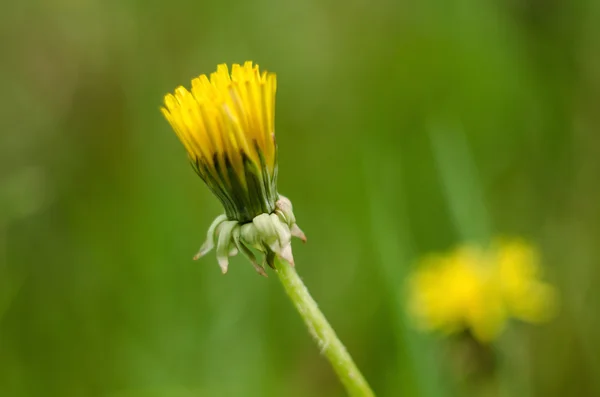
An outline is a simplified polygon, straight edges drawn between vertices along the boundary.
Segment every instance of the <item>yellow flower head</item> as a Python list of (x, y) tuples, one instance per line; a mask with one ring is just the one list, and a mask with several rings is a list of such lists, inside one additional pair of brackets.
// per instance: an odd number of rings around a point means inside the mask
[(427, 330), (438, 330), (448, 334), (467, 330), (482, 342), (492, 341), (500, 333), (509, 317), (515, 317), (525, 321), (538, 322), (550, 318), (554, 306), (555, 298), (553, 288), (539, 280), (539, 265), (535, 251), (532, 247), (522, 242), (509, 241), (500, 243), (489, 249), (470, 246), (461, 247), (448, 254), (441, 256), (430, 256), (423, 260), (419, 267), (409, 280), (409, 310), (420, 327)]
[(538, 323), (546, 321), (555, 315), (557, 299), (555, 291), (551, 286), (539, 280), (542, 272), (540, 265), (539, 253), (530, 245), (523, 241), (515, 240), (498, 242), (496, 246), (496, 272), (493, 276), (497, 278), (506, 307), (513, 317), (532, 323)]
[(277, 150), (274, 132), (274, 119), (276, 84), (276, 74), (265, 72), (259, 73), (259, 67), (248, 60), (243, 66), (234, 63), (230, 73), (226, 64), (219, 65), (216, 72), (193, 79), (190, 90), (180, 86), (173, 93), (165, 96), (162, 112), (183, 144), (194, 169), (223, 204), (225, 214), (217, 217), (208, 230), (207, 239), (195, 258), (199, 258), (216, 246), (217, 258), (223, 272), (227, 271), (229, 257), (241, 252), (249, 259), (259, 273), (264, 274), (264, 264), (259, 264), (250, 247), (264, 253), (265, 261), (272, 266), (276, 255), (292, 264), (291, 237), (306, 238), (297, 225), (290, 201), (277, 193)]
[(195, 170), (222, 203), (229, 219), (247, 222), (262, 213), (270, 213), (274, 211), (277, 198), (277, 154), (274, 131), (274, 119), (276, 84), (276, 74), (265, 72), (259, 73), (259, 67), (248, 60), (244, 65), (233, 64), (231, 74), (226, 64), (218, 65), (217, 71), (208, 76), (204, 74), (192, 80), (191, 91), (180, 86), (173, 93), (165, 96), (162, 112), (187, 150), (189, 158)]

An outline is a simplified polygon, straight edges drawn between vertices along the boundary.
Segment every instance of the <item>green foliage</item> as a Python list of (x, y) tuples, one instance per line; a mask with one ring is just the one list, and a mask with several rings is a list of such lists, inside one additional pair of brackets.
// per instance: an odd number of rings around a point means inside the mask
[[(2, 53), (0, 147), (0, 396), (23, 397), (343, 396), (343, 391), (274, 277), (262, 278), (241, 258), (234, 258), (225, 277), (210, 257), (191, 261), (221, 206), (188, 165), (183, 148), (158, 110), (164, 94), (220, 63), (252, 60), (278, 75), (276, 126), (279, 149), (279, 191), (293, 201), (296, 218), (308, 237), (308, 245), (294, 244), (294, 255), (300, 275), (379, 396), (465, 396), (451, 369), (457, 366), (443, 341), (416, 333), (404, 315), (404, 278), (421, 254), (443, 251), (466, 239), (485, 240), (491, 235), (520, 235), (541, 247), (547, 276), (562, 295), (559, 317), (540, 327), (513, 325), (494, 347), (498, 388), (504, 396), (600, 396), (600, 314), (600, 267), (599, 103), (600, 97), (600, 5), (593, 0), (563, 2), (442, 0), (415, 2), (246, 2), (38, 1), (5, 4), (0, 19)], [(475, 387), (469, 395), (486, 394)]]

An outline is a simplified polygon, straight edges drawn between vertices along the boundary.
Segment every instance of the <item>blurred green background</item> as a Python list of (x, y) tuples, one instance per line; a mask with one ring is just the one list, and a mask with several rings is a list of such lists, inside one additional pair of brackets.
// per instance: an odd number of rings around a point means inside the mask
[(479, 395), (456, 388), (451, 369), (457, 366), (443, 339), (417, 334), (404, 314), (403, 280), (421, 254), (446, 250), (467, 240), (483, 241), (495, 235), (522, 236), (540, 247), (547, 278), (561, 293), (561, 312), (552, 322), (538, 327), (514, 324), (494, 346), (498, 387), (490, 396), (600, 396), (600, 158), (600, 3), (596, 0), (548, 1), (527, 0), (321, 1), (194, 2), (181, 0), (163, 1), (34, 0), (4, 3), (0, 15), (0, 86), (0, 324), (0, 397), (34, 397), (343, 396), (343, 390), (274, 277), (262, 278), (241, 258), (233, 259), (228, 275), (222, 276), (212, 254), (195, 263), (191, 259), (205, 237), (205, 229), (222, 209), (187, 163), (183, 148), (159, 111), (163, 95), (199, 74), (213, 71), (217, 63), (251, 60), (278, 74), (276, 126), (280, 157), (280, 192), (292, 199), (299, 224), (309, 237), (308, 245), (293, 243), (298, 270), (379, 396), (442, 396)]

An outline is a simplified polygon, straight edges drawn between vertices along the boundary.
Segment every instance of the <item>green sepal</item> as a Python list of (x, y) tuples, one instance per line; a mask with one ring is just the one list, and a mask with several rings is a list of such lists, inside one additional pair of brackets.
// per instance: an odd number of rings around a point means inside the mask
[(227, 220), (227, 215), (221, 215), (212, 223), (207, 234), (207, 240), (203, 245), (198, 255), (203, 255), (216, 245), (217, 259), (224, 274), (227, 270), (229, 262), (228, 258), (240, 252), (250, 261), (257, 272), (266, 276), (264, 269), (260, 264), (251, 248), (263, 253), (266, 264), (273, 267), (275, 258), (279, 257), (294, 267), (294, 261), (291, 244), (291, 237), (297, 237), (306, 242), (305, 235), (296, 224), (291, 203), (287, 198), (280, 196), (272, 213), (261, 213), (248, 222), (240, 222), (236, 220)]

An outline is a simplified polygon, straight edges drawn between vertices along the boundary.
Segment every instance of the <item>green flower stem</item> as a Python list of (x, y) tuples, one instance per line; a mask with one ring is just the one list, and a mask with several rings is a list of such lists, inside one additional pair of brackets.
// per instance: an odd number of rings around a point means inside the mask
[(308, 291), (295, 269), (288, 264), (277, 259), (275, 263), (277, 274), (286, 292), (306, 324), (309, 331), (333, 367), (337, 375), (351, 397), (375, 397), (373, 392), (344, 346)]

